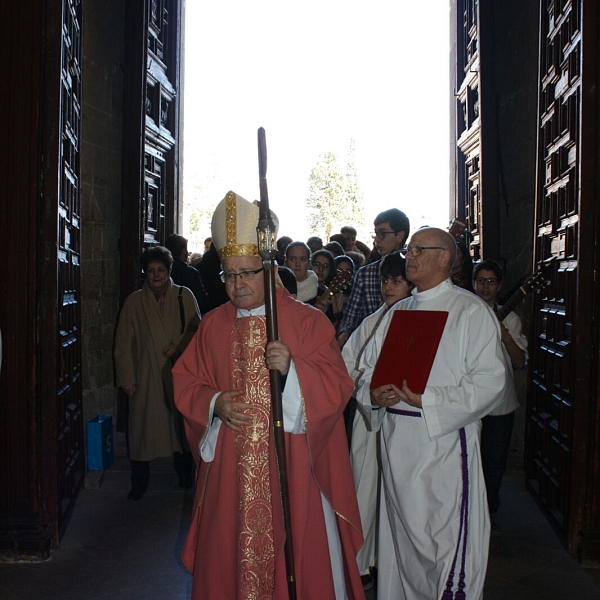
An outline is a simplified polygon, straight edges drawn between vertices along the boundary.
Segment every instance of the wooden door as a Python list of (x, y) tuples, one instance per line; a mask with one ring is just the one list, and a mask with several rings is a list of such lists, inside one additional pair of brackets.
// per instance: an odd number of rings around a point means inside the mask
[(85, 473), (84, 428), (82, 406), (80, 272), (81, 240), (80, 177), (81, 113), (81, 31), (82, 20), (80, 0), (60, 0), (48, 14), (47, 31), (56, 34), (45, 64), (46, 86), (42, 101), (45, 114), (42, 166), (42, 196), (45, 206), (41, 239), (43, 264), (40, 274), (41, 290), (39, 309), (41, 316), (41, 342), (38, 347), (40, 413), (43, 418), (41, 452), (42, 496), (48, 520), (56, 523), (56, 536), (62, 535)]
[(454, 163), (450, 166), (455, 179), (454, 206), (449, 207), (452, 215), (461, 219), (467, 224), (466, 239), (473, 261), (481, 260), (485, 256), (499, 256), (499, 236), (497, 224), (498, 201), (497, 178), (497, 130), (494, 63), (494, 7), (492, 2), (480, 3), (476, 0), (456, 0), (451, 3), (456, 33), (454, 55), (456, 59), (454, 87), (455, 106), (451, 119), (454, 126)]
[(123, 186), (121, 252), (121, 299), (140, 286), (141, 280), (139, 261), (142, 248), (164, 243), (167, 236), (181, 228), (182, 155), (182, 85), (183, 9), (181, 0), (144, 0), (139, 2), (130, 2), (127, 9), (126, 70), (125, 126), (123, 140)]
[(0, 455), (0, 551), (14, 554), (16, 558), (27, 556), (47, 557), (51, 544), (56, 544), (65, 528), (85, 472), (81, 371), (80, 249), (81, 239), (80, 183), (81, 107), (81, 0), (56, 0), (17, 4), (4, 21), (3, 63), (10, 78), (5, 87), (10, 90), (11, 102), (2, 107), (2, 123), (12, 160), (2, 162), (2, 211), (8, 241), (4, 254), (9, 270), (5, 292), (0, 296), (0, 312), (4, 344), (0, 412), (4, 451)]
[(549, 264), (550, 286), (535, 300), (530, 365), (531, 378), (527, 411), (526, 468), (527, 485), (571, 552), (585, 556), (590, 540), (598, 546), (598, 399), (598, 242), (598, 3), (594, 0), (556, 0), (540, 3), (539, 95), (535, 259), (538, 265)]
[(450, 207), (450, 214), (463, 220), (467, 225), (466, 241), (474, 258), (479, 259), (481, 255), (481, 204), (480, 165), (481, 159), (480, 92), (479, 13), (478, 3), (474, 0), (456, 0), (452, 5), (452, 14), (455, 20), (456, 46), (454, 53), (456, 60), (454, 88), (454, 109), (451, 114), (456, 145), (453, 149), (454, 155), (454, 163), (451, 170), (455, 179), (454, 205)]

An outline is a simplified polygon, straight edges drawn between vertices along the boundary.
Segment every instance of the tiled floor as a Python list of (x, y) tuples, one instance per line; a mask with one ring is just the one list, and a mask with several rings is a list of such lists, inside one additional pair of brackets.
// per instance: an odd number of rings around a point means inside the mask
[[(120, 459), (106, 474), (100, 490), (85, 489), (80, 493), (70, 524), (58, 549), (53, 552), (49, 561), (35, 564), (0, 564), (0, 600), (189, 600), (192, 579), (182, 565), (179, 557), (191, 511), (191, 493), (181, 491), (168, 461), (154, 461), (149, 491), (140, 502), (125, 501), (129, 485), (127, 461)], [(522, 485), (520, 473), (512, 472), (507, 476), (503, 489), (504, 502), (499, 520), (504, 535), (492, 539), (485, 600), (598, 600), (600, 596), (600, 570), (583, 568), (568, 555)], [(372, 590), (367, 600), (376, 600)]]

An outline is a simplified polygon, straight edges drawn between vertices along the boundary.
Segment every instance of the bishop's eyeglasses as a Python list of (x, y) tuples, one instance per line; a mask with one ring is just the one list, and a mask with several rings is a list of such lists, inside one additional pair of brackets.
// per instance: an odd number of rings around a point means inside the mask
[(258, 268), (260, 269), (241, 271), (240, 273), (230, 272), (226, 272), (222, 271), (219, 275), (222, 282), (225, 283), (235, 283), (237, 277), (239, 277), (242, 282), (246, 281), (250, 281), (254, 279), (258, 273), (262, 272), (265, 268)]

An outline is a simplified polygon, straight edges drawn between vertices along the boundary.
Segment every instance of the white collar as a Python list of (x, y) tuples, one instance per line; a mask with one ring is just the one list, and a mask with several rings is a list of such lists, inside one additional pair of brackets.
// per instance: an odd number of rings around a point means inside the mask
[(247, 317), (252, 316), (264, 316), (266, 313), (266, 309), (264, 304), (262, 306), (247, 310), (248, 309), (240, 309), (242, 308), (237, 309), (237, 318)]

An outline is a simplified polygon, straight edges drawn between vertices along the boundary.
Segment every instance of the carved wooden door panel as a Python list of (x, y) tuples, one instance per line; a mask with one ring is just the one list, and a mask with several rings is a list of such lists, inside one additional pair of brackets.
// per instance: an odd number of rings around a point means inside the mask
[(474, 0), (458, 0), (456, 4), (456, 29), (457, 33), (455, 97), (456, 107), (454, 120), (456, 129), (456, 205), (453, 209), (453, 215), (463, 220), (467, 225), (467, 237), (466, 241), (475, 260), (481, 258), (481, 205), (480, 160), (481, 153), (480, 108), (479, 89), (480, 91), (479, 13), (478, 2)]
[(590, 511), (593, 506), (594, 456), (594, 424), (597, 407), (597, 361), (598, 325), (595, 275), (598, 255), (597, 168), (598, 139), (596, 94), (592, 93), (598, 83), (597, 28), (598, 2), (581, 0), (554, 0), (540, 3), (539, 98), (535, 259), (538, 265), (550, 263), (550, 286), (535, 299), (530, 364), (531, 377), (527, 412), (526, 483), (571, 551), (581, 552), (582, 538), (589, 533)]
[(3, 23), (7, 91), (12, 101), (3, 105), (2, 122), (11, 161), (2, 161), (5, 192), (2, 196), (2, 211), (7, 243), (4, 247), (10, 284), (1, 302), (4, 345), (2, 387), (0, 394), (0, 423), (4, 448), (0, 462), (0, 551), (6, 556), (47, 559), (51, 544), (57, 544), (65, 528), (85, 472), (82, 400), (80, 277), (81, 212), (80, 201), (81, 101), (81, 0), (36, 1), (13, 4)]
[(85, 472), (85, 454), (83, 446), (82, 378), (81, 367), (80, 246), (81, 221), (79, 174), (81, 127), (81, 0), (63, 0), (62, 52), (60, 101), (61, 109), (61, 135), (59, 155), (59, 166), (57, 264), (58, 277), (57, 288), (57, 338), (59, 360), (57, 366), (57, 401), (56, 405), (58, 502), (59, 529), (63, 527), (63, 520), (70, 509)]
[(496, 216), (498, 208), (497, 169), (497, 130), (494, 73), (495, 56), (493, 24), (495, 18), (493, 3), (481, 3), (477, 0), (456, 0), (456, 34), (456, 56), (455, 113), (452, 118), (455, 128), (456, 149), (455, 160), (456, 200), (453, 215), (463, 220), (467, 225), (465, 240), (474, 261), (489, 257), (498, 256), (499, 238)]
[(81, 78), (81, 40), (82, 8), (80, 0), (62, 0), (55, 8), (47, 13), (48, 49), (45, 69), (46, 81), (43, 93), (43, 102), (46, 115), (42, 148), (43, 177), (42, 192), (44, 210), (40, 244), (44, 262), (40, 275), (42, 294), (40, 298), (40, 334), (38, 356), (40, 372), (40, 472), (43, 476), (41, 483), (42, 513), (55, 527), (55, 536), (62, 535), (85, 473), (85, 462), (82, 401), (80, 275), (81, 212), (80, 207)]
[(183, 29), (183, 12), (181, 0), (145, 0), (129, 3), (126, 17), (129, 34), (126, 45), (126, 91), (123, 166), (123, 193), (121, 255), (121, 295), (123, 299), (141, 284), (139, 260), (143, 248), (164, 243), (166, 236), (180, 228), (181, 210), (181, 175), (180, 171), (182, 90), (181, 73), (182, 68), (181, 55)]

